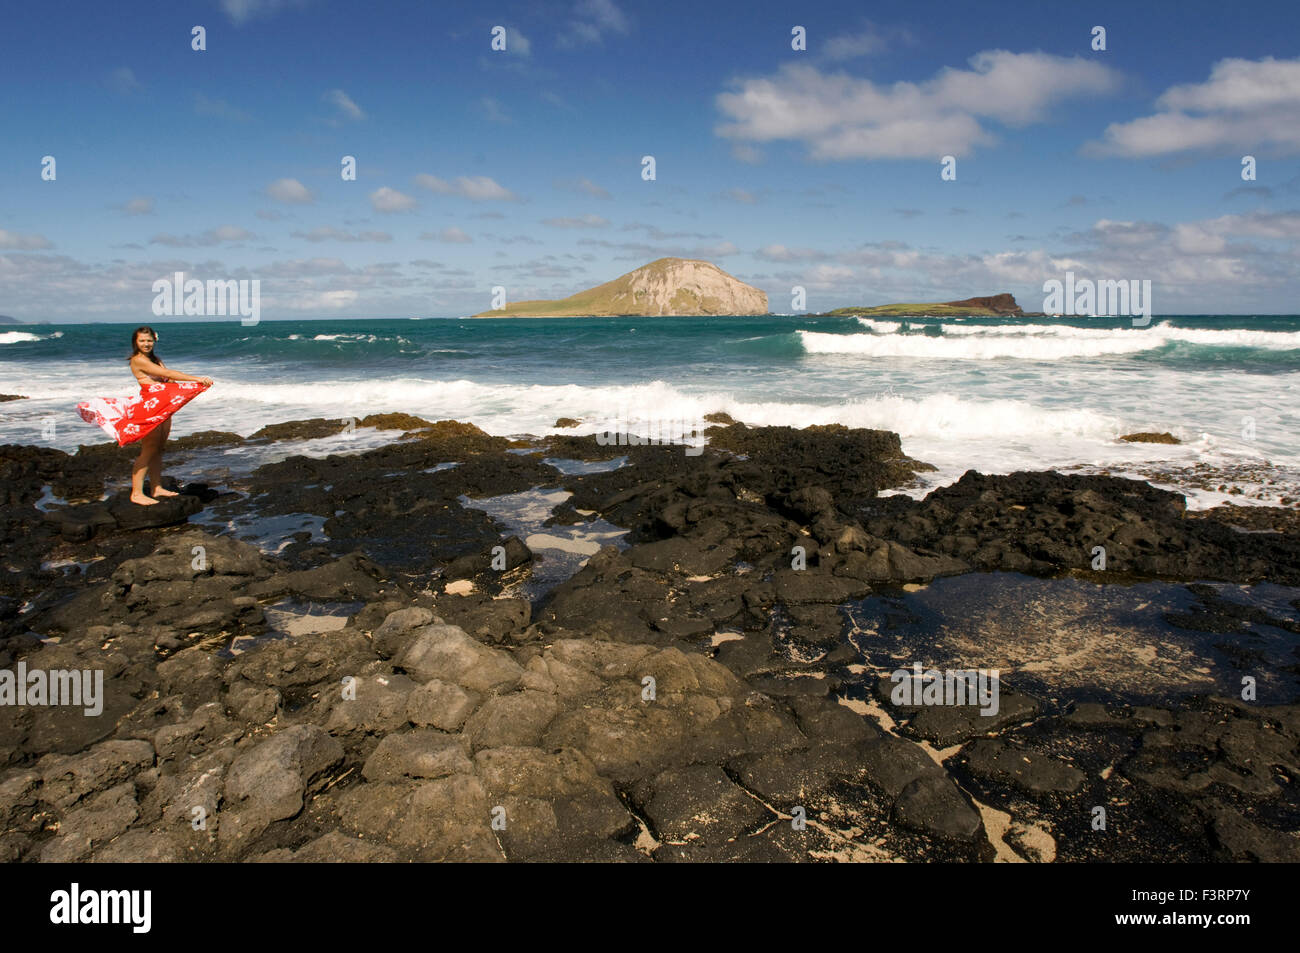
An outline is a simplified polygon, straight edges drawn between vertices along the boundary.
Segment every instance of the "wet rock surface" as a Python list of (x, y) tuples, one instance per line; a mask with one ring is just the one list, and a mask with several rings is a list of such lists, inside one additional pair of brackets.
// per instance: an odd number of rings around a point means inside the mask
[[(1230, 641), (1259, 628), (1298, 633), (1297, 606), (1240, 604), (1198, 581), (1300, 585), (1300, 540), (1288, 520), (1259, 517), (1271, 531), (1243, 533), (1232, 519), (1187, 515), (1180, 496), (1132, 480), (1039, 473), (965, 477), (919, 501), (880, 493), (907, 483), (926, 466), (905, 457), (896, 434), (843, 428), (749, 428), (719, 414), (702, 454), (680, 446), (603, 446), (591, 435), (565, 434), (522, 445), (457, 422), (378, 414), (360, 421), (292, 421), (244, 438), (212, 432), (176, 441), (178, 452), (340, 435), (356, 424), (401, 432), (378, 450), (264, 464), (228, 486), (189, 485), (178, 498), (148, 509), (101, 499), (108, 479), (129, 471), (130, 448), (86, 448), (74, 455), (33, 447), (0, 446), (4, 564), (0, 602), (0, 668), (103, 673), (102, 712), (41, 704), (10, 707), (0, 728), (0, 857), (12, 861), (563, 861), (1054, 860), (1296, 860), (1300, 711), (1294, 697), (1237, 700), (1209, 694), (1150, 705), (1056, 704), (1004, 678), (996, 715), (968, 706), (897, 705), (850, 638), (865, 597), (972, 571), (1007, 570), (1047, 576), (1089, 572), (1109, 581), (1185, 581), (1198, 602), (1166, 621)], [(534, 601), (518, 594), (539, 558), (524, 537), (467, 502), (536, 489), (568, 491), (551, 524), (578, 530), (598, 518), (628, 530), (624, 544), (599, 547), (572, 576)], [(320, 532), (295, 532), (270, 545), (265, 527), (289, 516), (314, 516)], [(606, 462), (627, 457), (622, 466), (566, 474), (542, 458)]]
[(1104, 571), (1135, 578), (1214, 579), (1242, 582), (1270, 581), (1286, 585), (1300, 584), (1300, 538), (1292, 533), (1240, 533), (1213, 518), (1188, 518), (1182, 495), (1117, 477), (1018, 472), (1004, 476), (986, 476), (970, 470), (955, 484), (934, 491), (922, 502), (892, 498), (862, 511), (865, 529), (912, 547), (921, 546), (968, 562), (973, 568), (1046, 574), (1074, 570), (1093, 570), (1097, 546), (1105, 550)]

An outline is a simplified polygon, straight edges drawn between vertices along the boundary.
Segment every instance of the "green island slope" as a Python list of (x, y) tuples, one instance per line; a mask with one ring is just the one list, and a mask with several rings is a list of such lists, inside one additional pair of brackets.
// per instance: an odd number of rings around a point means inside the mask
[(922, 316), (935, 316), (939, 317), (960, 316), (1024, 317), (1038, 314), (1023, 312), (1011, 294), (1003, 293), (986, 297), (978, 297), (942, 303), (903, 303), (866, 307), (847, 307), (824, 312), (822, 316), (868, 317)]

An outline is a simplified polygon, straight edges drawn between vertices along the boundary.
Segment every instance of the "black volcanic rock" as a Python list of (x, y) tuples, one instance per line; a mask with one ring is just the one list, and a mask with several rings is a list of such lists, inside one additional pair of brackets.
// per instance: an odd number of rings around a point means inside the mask
[(202, 502), (197, 496), (185, 494), (162, 498), (152, 505), (134, 504), (124, 492), (107, 500), (107, 508), (120, 529), (128, 530), (175, 525), (187, 521), (188, 517), (202, 509)]
[(1075, 570), (1092, 570), (1094, 546), (1106, 549), (1106, 571), (1132, 576), (1186, 580), (1217, 579), (1245, 582), (1268, 580), (1289, 585), (1300, 584), (1300, 537), (1279, 533), (1243, 533), (1209, 518), (1188, 519), (1183, 495), (1119, 477), (1021, 472), (992, 477), (968, 470), (957, 483), (934, 491), (920, 502), (895, 498), (861, 509), (864, 526), (871, 534), (960, 559), (979, 569), (1051, 574)]
[[(44, 448), (0, 447), (0, 511), (5, 571), (0, 574), (0, 665), (103, 671), (106, 705), (98, 719), (52, 707), (12, 709), (0, 723), (0, 855), (5, 860), (625, 860), (629, 861), (986, 860), (1009, 851), (1031, 860), (1292, 860), (1300, 706), (1200, 698), (1143, 707), (1081, 703), (1062, 716), (1054, 694), (1002, 695), (998, 717), (925, 706), (878, 718), (875, 660), (893, 638), (881, 609), (905, 583), (972, 569), (1018, 568), (1048, 575), (1085, 570), (1094, 542), (1107, 548), (1109, 578), (1196, 577), (1285, 581), (1300, 574), (1294, 521), (1265, 515), (1187, 514), (1182, 498), (1134, 480), (1041, 473), (965, 477), (921, 500), (880, 494), (918, 471), (891, 434), (845, 428), (718, 428), (719, 442), (693, 457), (682, 447), (599, 447), (589, 435), (549, 441), (551, 455), (626, 455), (625, 467), (569, 476), (508, 442), (454, 421), (416, 428), (366, 454), (292, 458), (260, 468), (209, 504), (221, 521), (248, 527), (268, 516), (318, 514), (325, 534), (270, 555), (223, 532), (171, 525), (120, 532), (110, 503), (50, 505), (44, 488), (75, 487), (94, 501), (120, 464), (112, 447), (70, 455)], [(567, 526), (601, 517), (629, 530), (626, 549), (609, 544), (538, 602), (502, 590), (501, 576), (526, 580), (534, 564), (509, 528), (466, 503), (538, 487), (570, 491)], [(1291, 620), (1192, 587), (1198, 604), (1164, 621), (1230, 638), (1252, 625), (1296, 630)], [(67, 541), (36, 503), (111, 520), (88, 542)], [(293, 626), (320, 616), (316, 603), (346, 603), (341, 628)], [(1001, 835), (984, 830), (972, 798), (1011, 818)], [(463, 567), (477, 583), (467, 596), (447, 594), (439, 584)], [(482, 568), (482, 555), (499, 543), (511, 554), (509, 575)], [(1122, 805), (1104, 836), (1088, 825), (1093, 805)], [(939, 762), (916, 741), (966, 746)], [(205, 807), (207, 828), (190, 826), (192, 806)], [(217, 491), (198, 483), (185, 491), (196, 502)], [(505, 830), (489, 826), (495, 808), (505, 810)], [(1240, 533), (1233, 522), (1277, 532)]]

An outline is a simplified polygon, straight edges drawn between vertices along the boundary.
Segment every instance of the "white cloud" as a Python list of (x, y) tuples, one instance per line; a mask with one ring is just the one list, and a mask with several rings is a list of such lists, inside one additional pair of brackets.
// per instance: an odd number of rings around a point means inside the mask
[(281, 178), (268, 185), (265, 191), (268, 196), (276, 200), (289, 204), (308, 204), (315, 201), (314, 195), (298, 180), (291, 178)]
[(388, 187), (381, 187), (370, 194), (369, 198), (373, 209), (380, 213), (397, 213), (411, 210), (417, 205), (416, 200), (412, 197)]
[(514, 27), (507, 27), (506, 40), (506, 52), (511, 53), (515, 53), (522, 56), (529, 56), (531, 53), (531, 41), (518, 29)]
[(514, 200), (516, 196), (489, 177), (483, 176), (461, 176), (450, 182), (430, 174), (420, 174), (414, 177), (415, 184), (438, 194), (458, 195), (475, 201), (496, 200)]
[(555, 188), (586, 195), (605, 200), (613, 198), (608, 190), (586, 178), (582, 177), (575, 180), (555, 180)]
[(1091, 235), (1112, 245), (1119, 246), (1144, 246), (1164, 239), (1169, 231), (1168, 227), (1158, 223), (1146, 222), (1120, 221), (1100, 219), (1093, 226)]
[(220, 4), (222, 9), (234, 24), (241, 25), (250, 20), (268, 17), (290, 6), (304, 6), (309, 0), (221, 0)]
[(574, 18), (569, 21), (566, 31), (557, 37), (558, 44), (563, 47), (572, 47), (603, 42), (604, 36), (613, 33), (625, 35), (630, 31), (630, 25), (627, 17), (619, 7), (610, 0), (579, 0), (574, 9)]
[(758, 249), (755, 253), (755, 257), (765, 261), (778, 262), (813, 261), (826, 259), (830, 254), (818, 250), (802, 248), (789, 248), (780, 244), (771, 244)]
[(822, 264), (814, 266), (809, 272), (810, 283), (819, 286), (831, 284), (841, 281), (853, 279), (855, 275), (852, 269), (844, 266)]
[(842, 34), (829, 38), (824, 45), (824, 52), (828, 59), (841, 60), (856, 58), (880, 52), (887, 48), (888, 44), (884, 37), (877, 31), (869, 29), (857, 34)]
[(152, 214), (154, 210), (154, 198), (146, 196), (139, 196), (131, 199), (122, 206), (122, 210), (126, 215), (135, 216)]
[(340, 89), (333, 89), (324, 94), (324, 100), (337, 107), (344, 118), (354, 120), (362, 120), (366, 118), (365, 113), (346, 92)]
[(354, 305), (360, 296), (356, 290), (345, 289), (305, 293), (274, 301), (275, 306), (290, 310), (337, 310)]
[(1300, 59), (1278, 60), (1270, 57), (1256, 61), (1232, 58), (1216, 62), (1206, 83), (1172, 86), (1156, 100), (1156, 114), (1108, 126), (1100, 142), (1092, 142), (1084, 150), (1092, 154), (1145, 157), (1188, 151), (1207, 150), (1242, 154), (1251, 149), (1271, 147), (1285, 154), (1300, 152)]
[(615, 242), (603, 239), (589, 239), (578, 239), (577, 245), (607, 249), (619, 253), (612, 256), (616, 260), (633, 260), (643, 264), (648, 261), (664, 257), (676, 257), (709, 260), (739, 254), (739, 249), (734, 243), (727, 241), (712, 244), (689, 246), (675, 244), (657, 246), (642, 242)]
[(1178, 224), (1173, 231), (1172, 241), (1175, 249), (1182, 254), (1200, 255), (1221, 253), (1227, 248), (1227, 241), (1225, 237), (1196, 224)]
[(925, 83), (899, 82), (885, 86), (843, 73), (825, 74), (810, 65), (786, 64), (774, 77), (739, 80), (736, 91), (718, 94), (716, 105), (730, 121), (714, 127), (717, 135), (747, 142), (801, 140), (815, 159), (937, 158), (943, 154), (965, 155), (996, 140), (980, 123), (987, 119), (1011, 126), (1022, 126), (1045, 119), (1053, 106), (1072, 96), (1108, 94), (1119, 86), (1119, 74), (1100, 63), (1076, 57), (991, 50), (978, 53), (969, 59), (971, 69), (945, 68)]
[(35, 234), (21, 234), (0, 229), (0, 248), (23, 250), (48, 249), (53, 247), (52, 243), (43, 236)]
[(1300, 210), (1282, 212), (1255, 212), (1222, 216), (1204, 223), (1205, 227), (1223, 234), (1229, 234), (1276, 239), (1300, 240)]
[(1026, 311), (1042, 308), (1042, 283), (1049, 278), (1063, 280), (1067, 270), (1092, 279), (1151, 279), (1158, 313), (1242, 312), (1285, 310), (1284, 302), (1300, 294), (1300, 269), (1296, 268), (1300, 243), (1300, 210), (1223, 215), (1209, 220), (1170, 223), (1098, 219), (1090, 229), (1065, 239), (1073, 247), (1059, 252), (1042, 248), (974, 254), (949, 254), (919, 250), (899, 241), (872, 242), (847, 250), (822, 250), (771, 245), (758, 249), (754, 256), (764, 261), (793, 263), (797, 267), (774, 274), (772, 280), (804, 285), (819, 292), (819, 299), (856, 303), (896, 300), (940, 301), (968, 295), (1013, 291)]

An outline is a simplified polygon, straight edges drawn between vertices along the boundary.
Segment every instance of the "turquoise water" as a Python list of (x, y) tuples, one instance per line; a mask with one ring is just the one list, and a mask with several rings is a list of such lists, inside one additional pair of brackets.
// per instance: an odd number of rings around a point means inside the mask
[[(719, 410), (752, 424), (846, 424), (898, 431), (907, 452), (941, 468), (930, 484), (948, 482), (969, 467), (992, 472), (1053, 467), (1124, 468), (1273, 465), (1284, 484), (1300, 462), (1300, 316), (1165, 316), (1137, 329), (1125, 318), (1000, 318), (871, 320), (836, 317), (766, 316), (706, 318), (462, 319), (260, 322), (155, 322), (159, 352), (172, 368), (216, 378), (217, 384), (177, 415), (173, 434), (216, 428), (247, 434), (268, 423), (303, 417), (363, 417), (373, 412), (402, 411), (433, 419), (466, 419), (496, 434), (548, 433), (559, 416), (576, 417), (601, 429), (612, 416), (686, 421)], [(72, 409), (78, 399), (135, 392), (125, 364), (132, 325), (26, 325), (0, 330), (0, 391), (32, 398), (0, 405), (2, 440), (71, 448), (101, 439)], [(1117, 444), (1118, 435), (1139, 430), (1169, 431), (1185, 442), (1179, 446)]]
[[(768, 316), (713, 318), (615, 318), (266, 321), (248, 329), (235, 322), (154, 323), (161, 335), (157, 350), (178, 360), (224, 367), (249, 360), (259, 367), (299, 373), (380, 370), (397, 374), (466, 371), (507, 382), (537, 373), (556, 374), (555, 383), (612, 382), (690, 367), (696, 373), (743, 371), (749, 373), (793, 369), (813, 354), (798, 332), (880, 337), (854, 318)], [(1042, 357), (1046, 361), (1089, 356), (1087, 344), (1133, 346), (1124, 356), (1139, 364), (1176, 365), (1184, 369), (1233, 365), (1250, 374), (1300, 369), (1300, 316), (1174, 316), (1155, 319), (1148, 329), (1133, 328), (1126, 318), (1007, 319), (1003, 318), (906, 319), (909, 327), (883, 336), (940, 339), (957, 327), (971, 340), (992, 336), (1047, 341), (1054, 334), (1009, 334), (1005, 331), (1024, 326), (1076, 331), (1077, 354)], [(132, 326), (117, 324), (75, 324), (0, 328), (0, 337), (23, 336), (0, 347), (0, 374), (10, 375), (25, 361), (100, 361), (119, 350), (127, 355)], [(1021, 359), (1035, 360), (1034, 348), (1026, 347)], [(914, 356), (924, 360), (927, 352), (919, 343)]]

